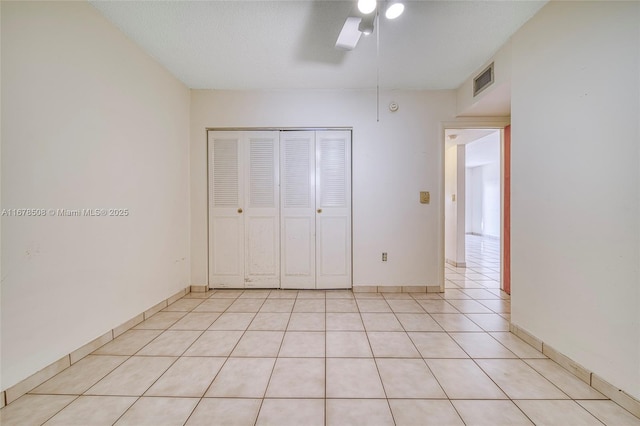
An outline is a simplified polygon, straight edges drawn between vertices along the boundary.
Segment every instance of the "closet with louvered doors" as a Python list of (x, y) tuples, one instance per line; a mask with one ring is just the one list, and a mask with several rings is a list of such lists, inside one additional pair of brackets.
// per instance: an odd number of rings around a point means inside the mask
[(289, 288), (293, 289), (336, 288), (351, 288), (351, 131), (309, 130), (290, 131), (209, 131), (209, 280), (211, 288)]
[(209, 286), (213, 288), (276, 288), (280, 286), (279, 175), (279, 131), (208, 131), (209, 179)]
[(351, 288), (351, 131), (345, 130), (335, 131), (323, 130), (319, 131), (282, 131), (280, 138), (281, 176), (281, 288), (333, 289)]

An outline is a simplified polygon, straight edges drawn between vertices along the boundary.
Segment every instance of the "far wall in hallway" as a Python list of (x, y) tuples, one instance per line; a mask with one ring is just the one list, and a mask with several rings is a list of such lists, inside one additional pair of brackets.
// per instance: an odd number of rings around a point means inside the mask
[(470, 233), (500, 238), (500, 131), (493, 133), (466, 145), (466, 174), (465, 227), (466, 233)]

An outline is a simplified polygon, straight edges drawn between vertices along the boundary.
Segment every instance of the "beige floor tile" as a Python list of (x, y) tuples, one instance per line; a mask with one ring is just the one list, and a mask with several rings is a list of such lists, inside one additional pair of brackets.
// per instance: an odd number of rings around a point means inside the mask
[(260, 410), (255, 426), (322, 426), (325, 424), (324, 417), (324, 399), (265, 399)]
[(389, 399), (389, 403), (392, 411), (396, 426), (464, 426), (464, 424), (449, 400), (402, 399)]
[(500, 296), (493, 293), (487, 290), (478, 288), (465, 288), (461, 290), (461, 291), (469, 296), (474, 299), (479, 300), (489, 300), (500, 299)]
[(120, 419), (114, 426), (181, 426), (183, 425), (196, 406), (199, 400), (196, 398), (172, 398), (150, 397), (143, 397), (138, 400)]
[(80, 395), (128, 359), (128, 356), (117, 356), (89, 355), (63, 371), (35, 389), (29, 392), (36, 394), (71, 394)]
[(627, 426), (640, 426), (640, 418), (636, 417), (612, 401), (608, 400), (579, 400), (581, 401), (575, 401), (606, 425)]
[(373, 359), (363, 358), (359, 359), (339, 358), (326, 358), (326, 386), (327, 398), (385, 398), (385, 395), (376, 365)]
[(517, 426), (534, 425), (512, 401), (483, 400), (453, 400), (453, 404), (467, 426), (491, 426), (502, 425)]
[(232, 357), (275, 357), (277, 356), (285, 333), (281, 331), (247, 331), (242, 337), (231, 354)]
[(327, 331), (337, 331), (341, 330), (346, 331), (357, 331), (364, 330), (364, 326), (361, 317), (360, 313), (326, 313), (326, 327)]
[(352, 299), (353, 301), (354, 297), (353, 293), (350, 289), (348, 290), (330, 290), (325, 292), (325, 296), (327, 300), (332, 299)]
[(481, 300), (478, 302), (487, 307), (493, 311), (497, 313), (510, 313), (511, 309), (510, 300)]
[(260, 312), (271, 313), (290, 313), (292, 312), (295, 301), (294, 299), (267, 299), (260, 309)]
[(109, 355), (133, 355), (162, 333), (162, 330), (129, 330), (124, 333), (95, 351), (92, 354)]
[(368, 337), (375, 357), (396, 358), (420, 358), (420, 355), (413, 343), (406, 332), (367, 332)]
[(293, 308), (293, 312), (316, 313), (324, 313), (326, 305), (324, 299), (304, 299), (298, 298), (295, 303)]
[(322, 358), (278, 358), (275, 365), (266, 393), (266, 398), (325, 398), (325, 360)]
[(415, 300), (420, 302), (424, 300), (442, 300), (442, 298), (439, 293), (410, 293), (410, 294)]
[(275, 358), (229, 358), (219, 373), (206, 393), (204, 397), (247, 398), (263, 398), (275, 363)]
[(187, 349), (192, 344), (202, 335), (203, 331), (166, 331), (153, 341), (152, 341), (137, 353), (137, 355), (156, 356), (181, 356)]
[(517, 358), (514, 354), (502, 345), (490, 335), (487, 333), (467, 332), (469, 333), (450, 333), (450, 335), (467, 353), (471, 358)]
[(301, 290), (303, 291), (298, 291), (297, 299), (324, 299), (326, 298), (325, 293), (326, 295), (326, 291), (320, 290)]
[(355, 298), (358, 303), (360, 300), (385, 300), (381, 293), (374, 292), (354, 292), (354, 300)]
[(546, 359), (546, 356), (524, 341), (512, 333), (508, 332), (492, 332), (491, 335), (493, 337), (519, 357), (522, 358), (531, 358)]
[(387, 400), (383, 399), (329, 399), (326, 403), (327, 426), (341, 426), (345, 425), (354, 426), (394, 426), (394, 421)]
[(256, 314), (254, 313), (223, 313), (209, 328), (209, 330), (222, 330), (224, 331), (239, 330), (245, 331), (249, 326)]
[(228, 356), (236, 346), (243, 334), (243, 331), (206, 331), (185, 351), (184, 356), (210, 356), (215, 357)]
[(396, 316), (406, 331), (444, 331), (431, 316), (425, 313), (396, 313)]
[(247, 289), (237, 298), (240, 299), (247, 299), (252, 298), (261, 299), (265, 299), (269, 297), (272, 291), (273, 290), (251, 289)]
[(233, 304), (227, 308), (226, 312), (238, 312), (249, 313), (258, 312), (262, 306), (265, 302), (265, 299), (242, 299), (238, 298)]
[(47, 422), (44, 425), (49, 426), (112, 426), (130, 406), (138, 399), (136, 397), (96, 396), (81, 396), (66, 407)]
[(151, 387), (144, 396), (190, 397), (202, 397), (209, 386), (225, 362), (226, 358), (203, 357), (182, 357), (177, 360)]
[(254, 426), (262, 401), (261, 399), (204, 398), (200, 402), (188, 420), (185, 426), (213, 426), (213, 418), (218, 425), (249, 426)]
[(391, 309), (386, 300), (380, 299), (381, 300), (373, 299), (358, 299), (357, 302), (360, 312), (379, 313), (385, 313), (392, 312)]
[(182, 298), (173, 303), (161, 311), (183, 311), (190, 312), (204, 301), (201, 299), (187, 298)]
[(479, 326), (485, 331), (492, 332), (496, 332), (500, 331), (509, 332), (509, 321), (497, 314), (466, 314), (466, 316)]
[(194, 312), (192, 313), (188, 313), (170, 328), (172, 330), (205, 330), (210, 327), (213, 323), (220, 315), (220, 313)]
[(478, 364), (501, 388), (511, 399), (568, 399), (567, 395), (562, 392), (550, 382), (521, 360), (516, 360), (500, 359), (498, 360), (475, 360)]
[(382, 359), (378, 358), (376, 362), (387, 398), (426, 398), (424, 399), (446, 398), (446, 395), (425, 363), (423, 359)]
[(334, 299), (326, 299), (326, 312), (341, 312), (345, 313), (350, 312), (358, 312), (358, 307), (354, 299), (340, 298)]
[(462, 314), (430, 314), (438, 323), (444, 330), (451, 332), (465, 332), (484, 331), (479, 327), (472, 321)]
[(173, 357), (149, 357), (135, 356), (130, 358), (124, 363), (87, 391), (86, 394), (91, 395), (137, 396), (142, 395), (173, 363), (177, 359)]
[(212, 297), (217, 299), (222, 298), (226, 298), (235, 299), (241, 296), (245, 291), (246, 290), (228, 289), (216, 289)]
[(225, 312), (233, 302), (233, 299), (223, 298), (211, 298), (206, 300), (196, 307), (192, 312)]
[(298, 290), (284, 290), (278, 289), (280, 290), (272, 290), (268, 297), (268, 299), (295, 299), (297, 298)]
[(191, 298), (198, 299), (207, 299), (213, 295), (214, 291), (208, 291), (204, 292), (193, 292), (189, 293), (184, 296), (185, 299)]
[(437, 299), (433, 300), (427, 299), (429, 300), (419, 300), (419, 304), (424, 308), (426, 312), (430, 314), (441, 313), (449, 313), (458, 314), (459, 312), (455, 307), (446, 301), (441, 299)]
[(285, 332), (284, 338), (278, 357), (325, 357), (325, 332)]
[(404, 331), (402, 326), (396, 317), (394, 313), (362, 313), (361, 315), (364, 326), (367, 331)]
[(489, 314), (493, 313), (491, 310), (474, 300), (463, 300), (453, 299), (448, 301), (449, 303), (462, 313), (469, 313), (467, 314), (476, 313)]
[(570, 400), (514, 400), (518, 406), (531, 420), (535, 425), (594, 425), (602, 426), (602, 423), (595, 417), (574, 401)]
[(146, 320), (134, 327), (134, 329), (139, 330), (164, 330), (170, 327), (180, 319), (186, 315), (186, 312), (158, 312)]
[(472, 360), (456, 359), (426, 359), (427, 364), (438, 381), (450, 399), (506, 399), (507, 397), (481, 369)]
[(414, 300), (395, 299), (387, 300), (387, 302), (390, 307), (395, 314), (402, 313), (415, 313), (419, 314), (421, 313), (425, 313), (425, 311), (420, 304), (419, 304)]
[(530, 366), (558, 387), (572, 399), (607, 399), (605, 396), (570, 373), (552, 360), (548, 359), (530, 359), (524, 361)]
[(443, 295), (442, 295), (444, 299), (449, 300), (467, 299), (471, 299), (471, 297), (462, 291), (458, 289), (445, 289), (445, 291)]
[(303, 313), (293, 312), (291, 316), (287, 330), (292, 331), (325, 331), (325, 313)]
[(401, 292), (402, 291), (398, 291), (396, 292), (383, 292), (381, 293), (385, 300), (389, 301), (390, 300), (410, 300), (414, 299), (407, 293)]
[(340, 357), (353, 358), (369, 358), (373, 357), (368, 338), (365, 332), (335, 331), (336, 332), (327, 331), (326, 338), (326, 356), (340, 358)]
[(64, 395), (24, 395), (0, 410), (0, 424), (3, 426), (28, 426), (35, 425), (39, 426), (57, 413), (77, 398), (76, 396)]
[(469, 358), (465, 351), (446, 333), (432, 332), (410, 332), (408, 334), (423, 358)]
[[(251, 330), (274, 331), (282, 331), (286, 330), (289, 321), (290, 313), (258, 312), (254, 318), (248, 329)], [(279, 302), (280, 300), (275, 300)]]

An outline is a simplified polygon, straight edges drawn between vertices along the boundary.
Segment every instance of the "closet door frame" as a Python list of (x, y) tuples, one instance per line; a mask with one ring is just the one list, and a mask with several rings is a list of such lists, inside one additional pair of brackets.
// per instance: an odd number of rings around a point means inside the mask
[[(211, 246), (214, 239), (212, 217), (212, 179), (210, 175), (212, 167), (209, 138), (210, 132), (245, 132), (268, 131), (324, 131), (349, 132), (348, 161), (348, 213), (349, 217), (348, 230), (348, 274), (340, 282), (332, 283), (326, 283), (320, 286), (314, 286), (313, 288), (350, 289), (353, 285), (353, 257), (352, 253), (353, 229), (352, 181), (353, 183), (352, 163), (353, 129), (349, 127), (322, 127), (288, 128), (284, 127), (270, 128), (222, 128), (212, 127), (205, 129), (207, 136), (207, 225), (208, 232), (207, 245), (207, 285), (209, 289), (222, 288), (243, 288), (247, 285), (240, 286), (222, 285), (213, 279), (215, 266), (215, 248)], [(280, 286), (266, 286), (270, 288), (284, 288), (282, 271), (279, 276)], [(282, 251), (282, 241), (279, 241), (281, 247), (278, 251), (280, 255), (279, 264), (283, 264)], [(282, 202), (278, 203), (280, 218), (283, 214), (281, 208)], [(243, 251), (245, 251), (246, 237), (242, 239)], [(246, 192), (246, 183), (242, 182), (242, 192)], [(246, 158), (243, 151), (239, 158)], [(305, 285), (296, 288), (312, 288)], [(282, 168), (281, 163), (279, 162), (277, 168)], [(242, 196), (243, 202), (244, 205), (246, 196)], [(316, 257), (315, 268), (317, 268), (317, 252)], [(246, 167), (243, 163), (238, 167)], [(316, 221), (316, 233), (317, 231), (317, 219)], [(283, 229), (280, 229), (280, 237)], [(282, 228), (282, 219), (280, 222)], [(316, 170), (318, 165), (316, 162)]]

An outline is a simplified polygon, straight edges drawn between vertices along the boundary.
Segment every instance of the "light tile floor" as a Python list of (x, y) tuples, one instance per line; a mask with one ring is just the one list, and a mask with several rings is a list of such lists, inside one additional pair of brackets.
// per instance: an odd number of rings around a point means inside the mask
[(106, 345), (0, 411), (2, 425), (220, 425), (517, 425), (524, 424), (555, 425), (640, 425), (640, 420), (579, 380), (508, 331), (509, 296), (499, 291), (499, 249), (497, 241), (468, 237), (468, 268), (447, 268), (445, 294), (362, 294), (345, 291), (224, 290), (190, 294)]

